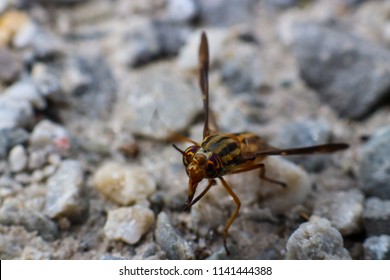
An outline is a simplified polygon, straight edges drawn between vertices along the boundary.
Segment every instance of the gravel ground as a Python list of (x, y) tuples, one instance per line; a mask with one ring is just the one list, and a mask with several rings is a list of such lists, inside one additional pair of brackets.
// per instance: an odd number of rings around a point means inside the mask
[[(390, 1), (338, 0), (326, 1), (270, 0), (149, 0), (143, 1), (111, 0), (0, 0), (0, 259), (390, 259)], [(288, 183), (285, 189), (260, 180), (257, 172), (249, 172), (225, 177), (241, 201), (241, 211), (229, 231), (228, 244), (231, 254), (226, 256), (223, 246), (223, 229), (236, 205), (219, 183), (189, 211), (183, 210), (187, 196), (188, 180), (180, 156), (171, 144), (185, 148), (189, 144), (175, 142), (175, 134), (180, 133), (200, 142), (203, 128), (202, 104), (197, 75), (197, 53), (201, 30), (207, 31), (210, 48), (210, 103), (221, 130), (228, 132), (250, 131), (262, 136), (274, 146), (283, 147), (307, 146), (335, 142), (349, 143), (349, 149), (329, 155), (282, 157), (277, 156), (266, 159), (267, 176)]]

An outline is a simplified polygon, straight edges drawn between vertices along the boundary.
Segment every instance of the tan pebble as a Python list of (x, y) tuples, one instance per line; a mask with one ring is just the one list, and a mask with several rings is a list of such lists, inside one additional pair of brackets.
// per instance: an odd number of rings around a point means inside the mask
[(106, 163), (97, 170), (94, 176), (93, 182), (97, 189), (104, 195), (111, 200), (122, 205), (128, 205), (139, 201), (143, 201), (156, 191), (156, 183), (152, 177), (146, 172), (144, 168), (135, 166), (129, 167), (115, 163)]

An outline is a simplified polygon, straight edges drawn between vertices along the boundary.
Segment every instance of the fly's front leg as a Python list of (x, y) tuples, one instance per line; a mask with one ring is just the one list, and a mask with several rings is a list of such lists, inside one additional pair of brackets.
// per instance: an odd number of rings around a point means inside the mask
[(227, 237), (228, 231), (231, 225), (235, 219), (240, 209), (241, 203), (238, 197), (237, 196), (225, 180), (221, 177), (219, 177), (225, 189), (233, 199), (236, 205), (236, 208), (229, 220), (224, 229), (223, 241), (226, 253), (228, 254), (226, 255), (230, 255), (230, 253), (227, 247), (226, 241)]
[(191, 206), (192, 206), (197, 202), (208, 192), (210, 188), (216, 184), (216, 182), (213, 178), (212, 180), (209, 180), (209, 182), (207, 186), (193, 201), (189, 203), (184, 207), (184, 211), (185, 211), (189, 210)]

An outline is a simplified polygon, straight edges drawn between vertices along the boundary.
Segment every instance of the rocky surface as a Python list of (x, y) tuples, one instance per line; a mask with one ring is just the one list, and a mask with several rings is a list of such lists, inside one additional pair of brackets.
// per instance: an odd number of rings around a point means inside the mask
[(321, 260), (344, 259), (351, 259), (350, 255), (343, 245), (343, 241), (341, 233), (331, 226), (330, 222), (326, 219), (316, 216), (312, 216), (309, 221), (301, 225), (290, 237), (287, 243), (287, 259), (314, 260)]
[(379, 235), (381, 236), (376, 236), (370, 237), (366, 239), (363, 245), (364, 247), (365, 259), (372, 260), (389, 260), (390, 258), (390, 236), (388, 235)]
[(362, 184), (362, 190), (369, 196), (374, 196), (383, 199), (390, 199), (390, 162), (387, 156), (390, 151), (390, 126), (380, 127), (364, 146), (362, 150), (362, 160), (360, 166), (360, 177)]
[[(390, 5), (384, 1), (201, 0), (115, 1), (102, 0), (0, 1), (0, 259), (384, 259), (388, 258), (389, 212), (389, 157), (389, 85)], [(198, 142), (202, 141), (203, 115), (197, 73), (199, 39), (201, 30), (207, 31), (210, 49), (210, 106), (220, 130), (230, 132), (249, 131), (260, 135), (274, 146), (286, 148), (336, 142), (348, 142), (351, 148), (334, 154), (266, 158), (266, 177), (285, 182), (287, 187), (260, 180), (258, 170), (224, 177), (241, 202), (240, 212), (229, 230), (227, 242), (232, 255), (227, 256), (223, 247), (223, 230), (236, 205), (219, 181), (190, 211), (183, 211), (188, 192), (188, 180), (180, 154), (171, 146), (173, 142), (183, 150), (191, 144), (182, 143), (178, 134), (183, 134)], [(198, 185), (198, 193), (204, 188), (206, 181)]]

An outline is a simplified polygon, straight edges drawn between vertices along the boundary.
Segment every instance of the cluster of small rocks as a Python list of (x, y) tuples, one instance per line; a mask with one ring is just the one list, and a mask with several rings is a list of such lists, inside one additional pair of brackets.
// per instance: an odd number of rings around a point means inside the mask
[[(16, 1), (0, 0), (0, 258), (5, 259), (367, 259), (390, 259), (390, 132), (389, 121), (390, 25), (387, 17), (390, 5), (381, 1), (360, 1), (176, 0), (116, 1), (96, 0)], [(220, 130), (231, 132), (251, 131), (263, 136), (276, 147), (301, 147), (333, 142), (348, 142), (349, 150), (329, 155), (312, 155), (268, 158), (264, 160), (267, 176), (285, 183), (287, 187), (260, 180), (258, 171), (225, 177), (241, 201), (241, 211), (229, 230), (228, 246), (232, 254), (227, 256), (223, 247), (223, 229), (236, 206), (219, 182), (188, 212), (182, 210), (187, 197), (188, 181), (180, 155), (170, 144), (178, 141), (177, 132), (200, 142), (202, 138), (202, 102), (197, 78), (198, 50), (201, 29), (207, 31), (210, 50), (210, 106)], [(177, 143), (184, 150), (187, 146), (183, 143)]]

